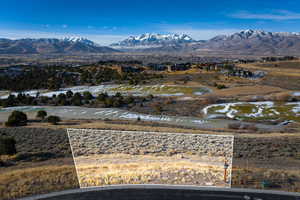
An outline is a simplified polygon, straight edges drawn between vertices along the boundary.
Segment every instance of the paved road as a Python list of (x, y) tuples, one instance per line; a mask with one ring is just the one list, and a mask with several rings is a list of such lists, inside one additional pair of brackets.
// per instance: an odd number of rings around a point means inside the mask
[(124, 185), (120, 186), (112, 186), (89, 188), (69, 190), (48, 194), (32, 197), (20, 199), (21, 200), (36, 200), (40, 199), (49, 200), (110, 200), (186, 200), (184, 199), (191, 200), (300, 200), (300, 193), (291, 193), (275, 191), (254, 190), (246, 189), (217, 188), (200, 187), (192, 186), (182, 186), (160, 185)]

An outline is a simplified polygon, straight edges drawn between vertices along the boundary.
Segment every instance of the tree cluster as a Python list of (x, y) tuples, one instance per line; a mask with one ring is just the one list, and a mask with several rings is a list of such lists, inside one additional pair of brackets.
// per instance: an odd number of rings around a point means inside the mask
[[(82, 106), (103, 107), (122, 107), (137, 102), (142, 102), (146, 101), (146, 98), (129, 96), (124, 96), (120, 93), (116, 93), (115, 95), (109, 95), (106, 93), (101, 93), (95, 98), (88, 90), (82, 93), (74, 93), (70, 90), (65, 93), (62, 93), (58, 95), (53, 95), (52, 97), (40, 96), (38, 95), (34, 97), (20, 93), (16, 96), (11, 94), (7, 99), (0, 99), (0, 106), (6, 107), (36, 105), (45, 106)], [(47, 113), (43, 113), (46, 111), (39, 111), (36, 117), (42, 120), (47, 116)]]
[(129, 82), (131, 84), (136, 84), (145, 83), (146, 80), (157, 78), (162, 78), (162, 75), (142, 73), (140, 72), (126, 72), (120, 73), (117, 69), (109, 67), (102, 66), (92, 67), (75, 67), (71, 68), (65, 67), (59, 67), (55, 66), (51, 67), (32, 67), (24, 68), (20, 74), (16, 75), (6, 74), (2, 74), (0, 77), (0, 90), (21, 91), (35, 89), (44, 89), (57, 90), (62, 87), (81, 85), (89, 84), (90, 85), (95, 85), (100, 84), (106, 82), (114, 81), (117, 83)]
[(27, 125), (27, 115), (25, 113), (18, 111), (13, 111), (10, 116), (9, 116), (7, 121), (5, 123), (6, 126), (23, 126)]

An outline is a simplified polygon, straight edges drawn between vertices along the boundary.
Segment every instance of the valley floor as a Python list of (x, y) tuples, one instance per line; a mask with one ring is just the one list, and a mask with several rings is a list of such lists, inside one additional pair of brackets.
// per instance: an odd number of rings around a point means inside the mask
[[(0, 124), (0, 136), (10, 136), (16, 139), (17, 154), (12, 156), (0, 156), (0, 193), (1, 199), (11, 199), (79, 187), (79, 182), (83, 182), (82, 186), (103, 185), (125, 183), (157, 183), (161, 179), (163, 183), (178, 184), (195, 184), (202, 185), (205, 176), (217, 186), (227, 186), (221, 179), (220, 161), (216, 158), (216, 166), (214, 173), (207, 172), (207, 166), (196, 165), (188, 159), (180, 163), (177, 157), (171, 155), (163, 157), (149, 154), (138, 155), (138, 160), (133, 159), (131, 153), (117, 152), (110, 154), (103, 154), (92, 157), (92, 163), (84, 157), (80, 157), (79, 163), (84, 164), (78, 181), (66, 128), (78, 128), (131, 131), (148, 132), (159, 132), (219, 135), (234, 136), (232, 175), (232, 187), (252, 188), (300, 192), (300, 128), (299, 121), (300, 81), (299, 60), (292, 63), (258, 63), (242, 64), (238, 66), (247, 69), (267, 71), (267, 75), (260, 80), (252, 80), (244, 78), (224, 76), (217, 72), (207, 72), (195, 69), (179, 72), (165, 72), (166, 79), (154, 84), (174, 85), (174, 84), (192, 87), (210, 88), (210, 93), (195, 95), (193, 90), (183, 91), (190, 94), (178, 96), (156, 97), (151, 101), (122, 108), (64, 107), (55, 106), (19, 107), (22, 111), (27, 112), (30, 120), (26, 127), (6, 127)], [(40, 108), (47, 111), (49, 115), (59, 115), (63, 120), (57, 126), (35, 119), (36, 113)], [(0, 108), (0, 122), (6, 121), (9, 114), (14, 108)], [(105, 160), (101, 169), (93, 166), (100, 160)], [(270, 105), (262, 106), (259, 102), (274, 102), (275, 107)], [(165, 160), (166, 165), (158, 167), (158, 160)], [(155, 104), (163, 106), (159, 113), (154, 108)], [(86, 176), (87, 171), (92, 171), (96, 175), (92, 177)], [(130, 174), (126, 168), (131, 168), (137, 174)], [(183, 83), (183, 78), (189, 76), (189, 82)], [(218, 89), (216, 85), (224, 85), (225, 89)], [(231, 103), (246, 102), (243, 106)], [(109, 168), (115, 169), (112, 174), (107, 172)], [(180, 155), (190, 159), (192, 155)], [(203, 111), (207, 107), (207, 117)], [(144, 178), (141, 174), (148, 174)], [(1, 96), (8, 93), (2, 92)], [(274, 69), (275, 64), (278, 68)]]

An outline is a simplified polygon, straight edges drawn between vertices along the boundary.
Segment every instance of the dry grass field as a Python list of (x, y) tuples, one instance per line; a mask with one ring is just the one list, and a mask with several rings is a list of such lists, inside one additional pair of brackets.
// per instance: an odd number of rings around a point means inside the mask
[(298, 90), (300, 89), (300, 63), (299, 59), (294, 61), (282, 61), (276, 62), (260, 63), (240, 64), (239, 67), (245, 68), (251, 70), (259, 70), (267, 72), (267, 76), (262, 79), (259, 83), (259, 84), (272, 86), (283, 88), (283, 89)]
[[(99, 186), (117, 184), (169, 184), (190, 185), (213, 186), (228, 187), (230, 182), (224, 183), (224, 170), (223, 168), (224, 158), (214, 158), (210, 157), (205, 159), (190, 155), (183, 154), (171, 156), (134, 155), (124, 154), (106, 154), (101, 155), (81, 156), (75, 158), (79, 182), (81, 187)], [(228, 176), (228, 182), (230, 177)]]
[(296, 60), (292, 61), (280, 61), (276, 62), (260, 63), (240, 64), (239, 66), (247, 69), (262, 70), (267, 72), (273, 75), (277, 75), (294, 76), (299, 77), (300, 75), (300, 62), (299, 60)]
[(67, 165), (59, 166), (53, 165), (44, 166), (36, 167), (32, 166), (27, 168), (23, 168), (11, 170), (2, 171), (0, 167), (0, 195), (1, 199), (11, 199), (38, 194), (47, 193), (64, 189), (69, 189), (78, 187), (78, 182), (75, 171), (73, 165)]
[(237, 98), (237, 99), (241, 97), (248, 96), (265, 95), (274, 94), (287, 91), (278, 87), (275, 87), (263, 85), (256, 85), (254, 84), (252, 85), (238, 86), (215, 91), (215, 95), (221, 97), (233, 97)]
[(27, 128), (21, 127), (17, 128), (0, 128), (0, 136), (5, 135), (14, 137), (16, 141), (17, 154), (12, 156), (0, 155), (0, 200), (12, 199), (57, 191), (74, 188), (79, 188), (74, 162), (72, 158), (70, 147), (68, 140), (67, 135), (65, 130), (57, 129), (56, 130), (44, 128)]
[(299, 170), (285, 170), (265, 168), (258, 168), (248, 167), (246, 168), (234, 168), (233, 171), (232, 183), (232, 187), (243, 188), (267, 189), (287, 191), (294, 192), (300, 192), (300, 175)]

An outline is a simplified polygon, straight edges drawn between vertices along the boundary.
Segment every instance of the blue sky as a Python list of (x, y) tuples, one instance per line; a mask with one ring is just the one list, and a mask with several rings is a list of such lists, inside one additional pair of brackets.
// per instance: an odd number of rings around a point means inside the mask
[(14, 39), (19, 38), (30, 37), (34, 38), (47, 37), (83, 36), (104, 45), (121, 40), (131, 35), (136, 35), (147, 32), (152, 33), (185, 33), (190, 35), (196, 39), (208, 39), (216, 35), (223, 34), (227, 34), (246, 29), (256, 29), (269, 31), (296, 32), (300, 32), (300, 2), (295, 0), (254, 0), (250, 1), (226, 0), (204, 0), (171, 0), (167, 1), (161, 0), (93, 0), (1, 0), (0, 15), (0, 37), (10, 38)]

